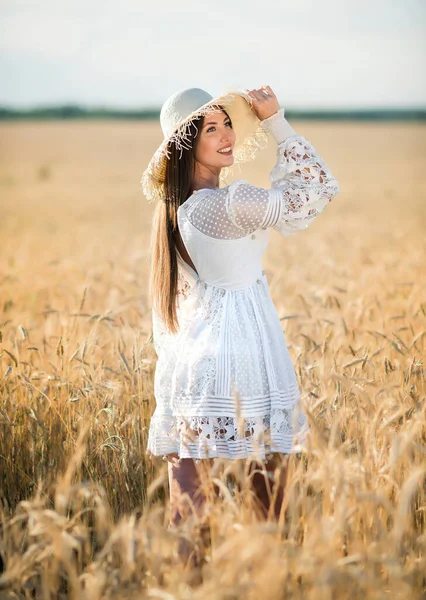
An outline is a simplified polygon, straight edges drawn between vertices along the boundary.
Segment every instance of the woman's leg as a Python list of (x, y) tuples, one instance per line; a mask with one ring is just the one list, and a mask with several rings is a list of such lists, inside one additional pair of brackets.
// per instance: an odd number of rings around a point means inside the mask
[[(265, 465), (266, 471), (266, 477), (262, 465), (254, 460), (250, 465), (248, 472), (251, 478), (251, 485), (259, 504), (259, 510), (262, 518), (267, 518), (270, 509), (273, 517), (278, 521), (283, 503), (288, 472), (288, 454), (274, 453)], [(277, 482), (274, 479), (274, 472), (279, 467), (279, 472)], [(273, 504), (272, 510), (271, 503)]]
[[(180, 463), (177, 454), (168, 454), (168, 471), (170, 495), (170, 517), (169, 528), (177, 525), (187, 516), (195, 512), (199, 518), (203, 516), (206, 504), (205, 484), (213, 459), (203, 459), (197, 465), (193, 458), (183, 458)], [(267, 518), (273, 502), (271, 513), (275, 520), (279, 519), (287, 482), (289, 454), (273, 453), (264, 466), (266, 474), (260, 462), (254, 461), (250, 463), (248, 472), (251, 482), (251, 487), (257, 499), (259, 511), (262, 518)], [(275, 471), (278, 467), (279, 471), (276, 482), (274, 478)], [(216, 495), (220, 491), (214, 485)]]
[(196, 464), (193, 458), (184, 458), (179, 462), (177, 454), (170, 454), (168, 457), (168, 471), (170, 495), (170, 527), (178, 524), (188, 515), (195, 512), (199, 516), (203, 515), (206, 503), (206, 495), (203, 487), (204, 475), (207, 476), (210, 463), (208, 459), (203, 460)]
[[(170, 494), (170, 516), (169, 529), (175, 527), (190, 514), (195, 513), (199, 517), (203, 516), (206, 505), (206, 489), (203, 485), (208, 476), (211, 465), (211, 460), (205, 458), (196, 464), (193, 458), (184, 458), (179, 462), (177, 454), (170, 454), (168, 458), (168, 471)], [(197, 551), (193, 542), (182, 536), (179, 540), (178, 552), (185, 562), (189, 560), (192, 566), (198, 566), (202, 563), (204, 550), (199, 545)], [(199, 530), (202, 540), (203, 547), (208, 547), (210, 540), (209, 523), (203, 522)]]

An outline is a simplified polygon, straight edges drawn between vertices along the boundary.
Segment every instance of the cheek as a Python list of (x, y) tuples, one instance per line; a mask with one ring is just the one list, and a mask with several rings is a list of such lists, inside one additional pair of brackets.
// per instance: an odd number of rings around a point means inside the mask
[(197, 147), (196, 155), (196, 159), (204, 157), (216, 151), (217, 143), (212, 137), (201, 138)]

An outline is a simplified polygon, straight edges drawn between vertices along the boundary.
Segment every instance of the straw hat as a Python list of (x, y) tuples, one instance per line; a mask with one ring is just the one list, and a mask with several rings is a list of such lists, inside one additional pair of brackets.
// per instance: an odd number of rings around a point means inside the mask
[(189, 128), (192, 119), (213, 112), (222, 112), (218, 105), (223, 107), (229, 115), (236, 135), (236, 140), (233, 153), (234, 159), (234, 165), (222, 168), (220, 177), (221, 181), (230, 174), (232, 167), (253, 159), (258, 149), (266, 147), (268, 143), (268, 137), (258, 118), (252, 109), (252, 98), (243, 91), (233, 91), (225, 92), (215, 98), (203, 89), (197, 88), (188, 88), (176, 92), (166, 100), (162, 107), (160, 115), (160, 122), (164, 137), (163, 141), (155, 152), (142, 176), (141, 181), (143, 192), (149, 202), (157, 200), (164, 200), (164, 186), (168, 156), (167, 146), (169, 142), (173, 141), (182, 154), (183, 148), (190, 149)]

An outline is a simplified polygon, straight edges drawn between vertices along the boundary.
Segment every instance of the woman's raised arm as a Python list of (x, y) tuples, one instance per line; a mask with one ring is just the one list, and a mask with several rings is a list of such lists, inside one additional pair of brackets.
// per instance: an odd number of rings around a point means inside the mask
[(286, 237), (295, 231), (307, 228), (340, 190), (338, 182), (316, 150), (309, 141), (295, 132), (284, 116), (284, 109), (280, 109), (276, 114), (261, 122), (264, 127), (273, 136), (277, 143), (277, 160), (270, 173), (271, 188), (267, 189), (250, 185), (244, 180), (239, 180), (228, 186), (229, 199), (227, 205), (227, 210), (230, 220), (247, 234), (260, 227), (272, 227)]
[(251, 185), (244, 179), (240, 179), (221, 189), (202, 192), (191, 199), (186, 209), (188, 217), (194, 226), (209, 236), (224, 239), (235, 239), (251, 233), (260, 228), (272, 227), (285, 237), (296, 231), (306, 229), (340, 191), (339, 183), (311, 143), (295, 131), (285, 118), (284, 109), (280, 109), (275, 113), (260, 123), (272, 135), (277, 143), (277, 160), (270, 173), (269, 177), (271, 188), (264, 188)]

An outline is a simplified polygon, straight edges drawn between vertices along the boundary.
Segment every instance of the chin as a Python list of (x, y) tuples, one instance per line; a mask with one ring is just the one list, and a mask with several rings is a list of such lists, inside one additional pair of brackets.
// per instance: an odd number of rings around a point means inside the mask
[(222, 162), (222, 166), (229, 166), (233, 164), (234, 162), (234, 157), (232, 154), (232, 156), (224, 158), (221, 162)]

